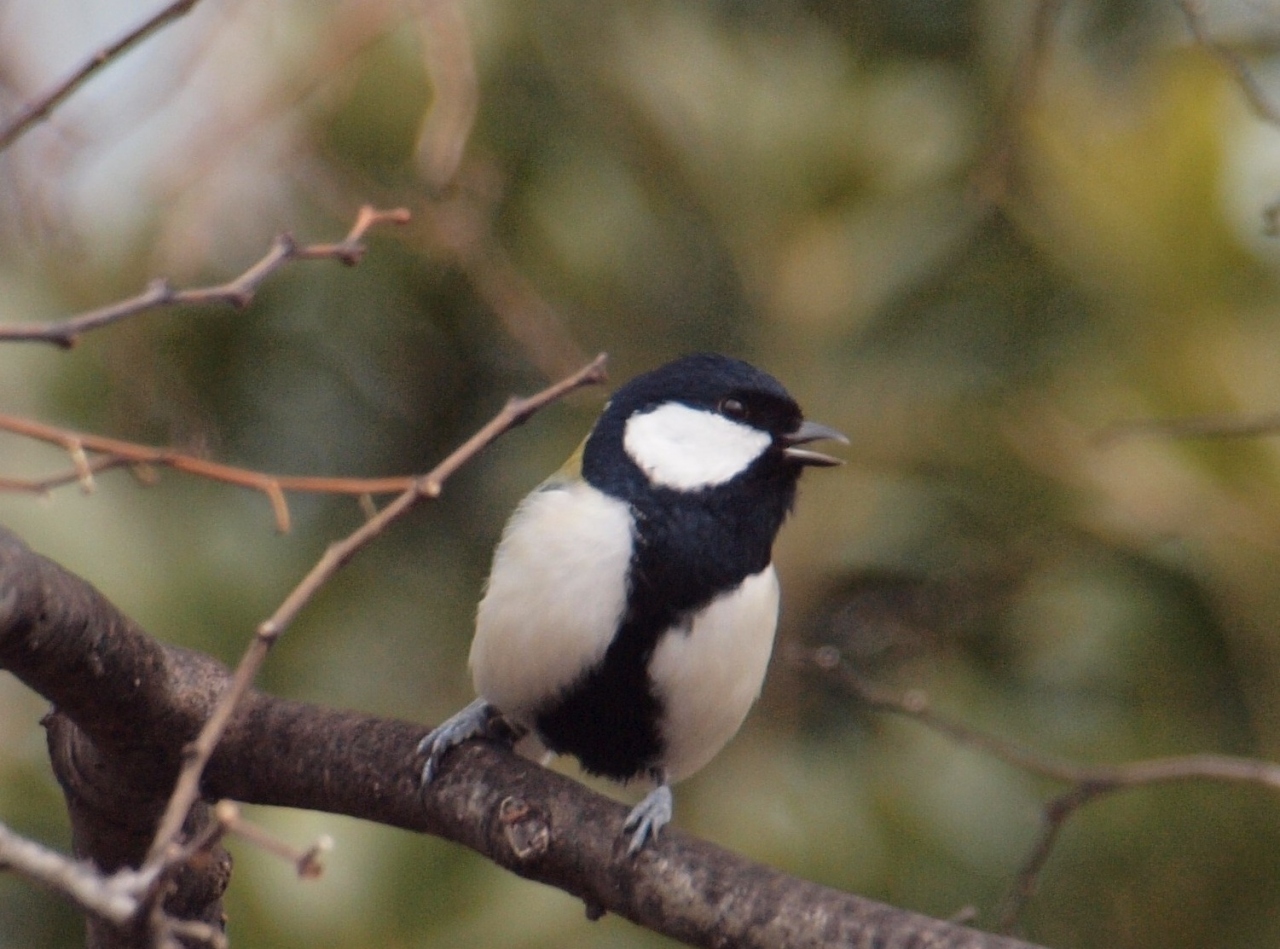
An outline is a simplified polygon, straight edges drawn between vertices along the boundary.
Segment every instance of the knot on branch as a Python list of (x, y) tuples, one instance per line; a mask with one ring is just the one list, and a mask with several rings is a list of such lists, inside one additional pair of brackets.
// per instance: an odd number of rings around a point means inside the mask
[(503, 830), (504, 836), (511, 849), (512, 854), (521, 862), (529, 862), (541, 856), (547, 851), (550, 841), (550, 828), (548, 816), (526, 801), (514, 796), (503, 798), (499, 806), (498, 818)]

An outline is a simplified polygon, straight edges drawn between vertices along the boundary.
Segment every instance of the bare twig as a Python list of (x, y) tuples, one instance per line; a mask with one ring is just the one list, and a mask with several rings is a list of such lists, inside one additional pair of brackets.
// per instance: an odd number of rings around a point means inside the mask
[[(559, 378), (581, 365), (587, 357), (562, 315), (512, 261), (494, 227), (503, 187), (503, 172), (483, 157), (466, 159), (448, 190), (429, 196), (413, 209), (413, 225), (404, 237), (456, 267), (530, 360), (549, 379)], [(311, 167), (298, 180), (318, 202), (335, 208), (351, 190), (379, 196), (379, 184), (365, 176), (343, 175), (331, 168)], [(382, 196), (390, 200), (394, 193), (387, 191)]]
[(1130, 438), (1148, 436), (1181, 439), (1206, 439), (1256, 437), (1280, 434), (1280, 413), (1266, 413), (1259, 415), (1235, 415), (1231, 414), (1196, 416), (1166, 420), (1156, 419), (1124, 421), (1110, 426), (1097, 436), (1098, 443), (1104, 446)]
[(1280, 127), (1280, 107), (1268, 97), (1242, 57), (1234, 50), (1220, 43), (1212, 37), (1205, 24), (1203, 8), (1199, 0), (1179, 0), (1179, 4), (1190, 31), (1196, 42), (1216, 59), (1229, 73), (1243, 92), (1250, 106), (1257, 116), (1270, 124)]
[(83, 908), (118, 924), (123, 924), (133, 918), (141, 904), (141, 897), (155, 876), (155, 871), (136, 871), (127, 869), (105, 876), (89, 862), (76, 861), (19, 835), (0, 823), (0, 868), (12, 868), (32, 880), (39, 882), (64, 895)]
[[(1179, 0), (1179, 6), (1195, 41), (1221, 64), (1231, 76), (1239, 87), (1250, 107), (1260, 119), (1276, 127), (1280, 127), (1280, 106), (1267, 95), (1242, 56), (1234, 50), (1214, 39), (1206, 27), (1203, 10), (1200, 0)], [(1276, 199), (1267, 205), (1262, 212), (1264, 233), (1271, 237), (1280, 236), (1280, 199)]]
[(252, 303), (257, 290), (265, 279), (290, 262), (300, 260), (331, 259), (352, 266), (360, 261), (366, 249), (362, 241), (367, 231), (374, 226), (386, 223), (404, 224), (409, 220), (409, 212), (402, 208), (379, 210), (367, 205), (359, 210), (356, 220), (346, 237), (339, 243), (299, 245), (287, 233), (278, 236), (266, 254), (237, 277), (223, 284), (183, 290), (174, 289), (165, 279), (153, 280), (146, 290), (125, 300), (55, 323), (0, 325), (0, 342), (44, 342), (67, 348), (74, 346), (82, 334), (138, 314), (162, 307), (220, 304), (242, 309)]
[[(352, 478), (275, 475), (209, 461), (168, 448), (158, 448), (70, 430), (0, 413), (0, 430), (61, 446), (71, 454), (75, 463), (72, 471), (42, 480), (0, 479), (0, 490), (19, 490), (42, 493), (53, 487), (78, 482), (86, 493), (94, 489), (93, 475), (113, 468), (130, 467), (136, 472), (155, 467), (165, 467), (185, 473), (262, 492), (271, 503), (278, 531), (285, 533), (290, 529), (290, 515), (285, 492), (343, 494), (363, 497), (403, 492), (413, 485), (415, 477)], [(103, 456), (90, 461), (82, 459), (87, 451)]]
[(176, 920), (166, 916), (159, 920), (156, 929), (160, 934), (162, 947), (167, 946), (177, 949), (182, 949), (194, 943), (202, 943), (214, 949), (227, 949), (229, 942), (225, 934), (209, 924), (192, 920)]
[(502, 183), (497, 171), (483, 162), (468, 163), (458, 175), (459, 185), (449, 195), (424, 203), (414, 221), (432, 251), (452, 261), (467, 278), (474, 290), (501, 322), (508, 334), (520, 344), (530, 359), (548, 378), (556, 378), (583, 361), (584, 354), (562, 317), (512, 261), (492, 227)]
[(0, 128), (0, 152), (7, 148), (38, 123), (48, 118), (52, 111), (70, 96), (94, 75), (136, 45), (169, 23), (187, 14), (200, 0), (174, 0), (138, 26), (97, 52), (60, 83), (22, 108), (20, 112)]
[(1014, 68), (1009, 89), (1001, 108), (996, 129), (986, 153), (970, 176), (971, 185), (974, 191), (990, 204), (999, 204), (1007, 198), (1011, 187), (1010, 178), (1017, 153), (1020, 121), (1034, 100), (1041, 83), (1048, 59), (1054, 30), (1066, 0), (1039, 0), (1033, 15), (1030, 37)]
[(460, 165), (479, 104), (479, 90), (471, 39), (460, 0), (417, 0), (418, 13), (425, 63), (433, 88), (433, 98), (424, 119), (416, 151), (419, 170), (433, 188), (442, 189), (451, 183)]
[(276, 122), (321, 89), (343, 81), (354, 59), (400, 24), (405, 14), (405, 5), (397, 0), (345, 0), (338, 8), (323, 30), (319, 47), (298, 72), (275, 73), (267, 84), (254, 90), (237, 90), (238, 94), (221, 103), (192, 142), (184, 161), (164, 170), (165, 180), (161, 185), (162, 203), (169, 203), (184, 197), (202, 185), (231, 155), (242, 151), (246, 140), (268, 123)]
[(237, 803), (224, 799), (215, 806), (214, 812), (218, 822), (224, 832), (239, 837), (271, 855), (279, 857), (293, 864), (299, 877), (306, 879), (318, 878), (323, 872), (322, 857), (333, 849), (333, 838), (327, 835), (322, 836), (310, 847), (305, 850), (300, 850), (272, 835), (262, 828), (243, 818)]
[[(86, 468), (78, 465), (66, 472), (40, 479), (24, 479), (0, 477), (0, 492), (21, 492), (42, 495), (46, 495), (55, 488), (78, 482), (86, 493), (91, 493), (95, 486), (91, 476), (113, 469), (134, 466), (135, 462), (114, 455), (107, 455), (90, 460), (86, 467), (90, 478), (86, 483)], [(11, 418), (0, 413), (0, 429), (4, 429)], [(69, 432), (62, 432), (69, 438), (74, 438), (76, 434)]]
[(1175, 782), (1198, 781), (1258, 784), (1280, 792), (1280, 765), (1260, 760), (1213, 754), (1200, 754), (1153, 759), (1117, 765), (1092, 765), (1080, 764), (975, 730), (932, 710), (924, 693), (916, 690), (900, 696), (873, 685), (848, 666), (835, 646), (824, 646), (812, 652), (798, 651), (796, 657), (834, 676), (841, 686), (873, 710), (906, 716), (964, 746), (993, 757), (1026, 772), (1070, 786), (1044, 806), (1041, 834), (1021, 867), (1000, 911), (1000, 931), (1011, 931), (1035, 888), (1040, 872), (1051, 853), (1061, 828), (1079, 808), (1106, 794)]
[(167, 866), (170, 850), (193, 803), (198, 799), (200, 778), (238, 703), (247, 691), (271, 648), (303, 607), (330, 578), (362, 548), (421, 501), (438, 497), (446, 480), (475, 455), (502, 434), (527, 420), (533, 413), (578, 388), (604, 382), (606, 359), (603, 353), (574, 374), (527, 398), (512, 398), (494, 418), (454, 452), (341, 542), (331, 545), (319, 561), (288, 596), (272, 616), (261, 624), (237, 667), (230, 684), (188, 750), (165, 813), (158, 826), (144, 867)]
[(1014, 878), (998, 908), (996, 925), (999, 931), (1012, 932), (1016, 926), (1024, 908), (1035, 893), (1040, 874), (1048, 860), (1067, 820), (1082, 806), (1106, 791), (1088, 784), (1077, 784), (1044, 805), (1040, 833)]

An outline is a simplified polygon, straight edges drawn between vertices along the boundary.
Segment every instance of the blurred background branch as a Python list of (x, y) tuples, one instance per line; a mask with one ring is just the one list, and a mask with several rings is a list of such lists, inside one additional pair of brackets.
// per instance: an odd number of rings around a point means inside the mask
[(0, 126), (0, 151), (5, 150), (36, 124), (46, 119), (57, 106), (76, 92), (78, 88), (133, 47), (171, 22), (187, 14), (199, 0), (176, 0), (112, 43), (97, 51), (63, 81), (25, 105), (17, 114)]
[(1280, 792), (1280, 765), (1261, 760), (1218, 755), (1201, 754), (1108, 765), (1090, 765), (1070, 761), (973, 729), (932, 709), (927, 696), (917, 690), (899, 696), (868, 681), (848, 666), (835, 646), (821, 646), (808, 655), (800, 653), (791, 657), (793, 661), (809, 664), (827, 674), (870, 710), (905, 716), (941, 734), (959, 746), (975, 750), (1035, 776), (1071, 785), (1043, 807), (1041, 832), (1018, 873), (999, 914), (999, 930), (1006, 933), (1015, 929), (1066, 822), (1084, 805), (1114, 793), (1179, 782), (1202, 781), (1257, 785)]
[[(1280, 108), (1254, 74), (1246, 60), (1237, 50), (1214, 40), (1206, 24), (1206, 11), (1200, 0), (1178, 0), (1189, 29), (1198, 44), (1211, 54), (1233, 78), (1248, 104), (1259, 118), (1275, 127), (1280, 128)], [(1262, 209), (1265, 234), (1270, 237), (1280, 236), (1280, 197), (1276, 197)]]

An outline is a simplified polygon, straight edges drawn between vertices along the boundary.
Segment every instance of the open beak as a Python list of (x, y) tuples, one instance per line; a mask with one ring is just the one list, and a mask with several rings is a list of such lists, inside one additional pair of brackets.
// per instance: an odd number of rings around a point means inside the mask
[(782, 437), (782, 441), (788, 446), (782, 451), (786, 457), (802, 465), (811, 466), (835, 466), (845, 463), (841, 459), (805, 448), (798, 447), (815, 441), (830, 440), (849, 445), (849, 439), (840, 432), (828, 426), (812, 421), (804, 421), (796, 431)]

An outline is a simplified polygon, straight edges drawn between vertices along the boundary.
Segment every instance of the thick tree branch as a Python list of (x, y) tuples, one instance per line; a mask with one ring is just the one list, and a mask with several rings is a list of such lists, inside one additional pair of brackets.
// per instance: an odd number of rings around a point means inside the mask
[[(673, 830), (633, 860), (625, 855), (621, 833), (625, 807), (495, 745), (476, 742), (451, 753), (428, 794), (419, 785), (415, 747), (426, 730), (421, 726), (299, 703), (252, 692), (237, 706), (204, 774), (202, 795), (345, 814), (443, 837), (464, 844), (521, 876), (556, 886), (584, 900), (591, 912), (610, 911), (667, 935), (701, 946), (779, 947), (851, 946), (1026, 949), (1027, 944), (914, 914), (794, 878)], [(155, 811), (136, 802), (166, 798), (186, 747), (230, 686), (230, 672), (206, 656), (156, 643), (84, 582), (26, 548), (14, 535), (0, 531), (0, 665), (55, 703), (58, 713), (51, 722), (55, 766), (69, 796), (92, 804), (81, 809), (81, 824), (137, 823), (140, 809), (154, 820)], [(209, 918), (201, 896), (217, 901), (227, 871), (196, 860), (166, 900), (170, 912), (184, 904), (183, 918)], [(149, 835), (128, 835), (133, 851), (100, 856), (95, 849), (111, 835), (82, 825), (76, 838), (79, 853), (107, 866), (142, 861)], [(111, 945), (141, 945), (123, 937)]]

